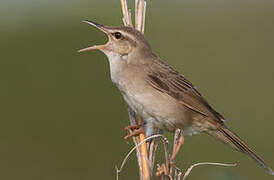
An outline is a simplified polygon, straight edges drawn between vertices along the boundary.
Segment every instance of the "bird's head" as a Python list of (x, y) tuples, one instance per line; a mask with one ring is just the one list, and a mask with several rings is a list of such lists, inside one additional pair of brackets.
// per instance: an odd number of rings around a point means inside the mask
[(112, 55), (123, 57), (127, 57), (132, 54), (147, 54), (144, 52), (151, 52), (151, 49), (148, 43), (141, 32), (131, 27), (128, 27), (124, 26), (118, 27), (104, 26), (94, 22), (85, 20), (84, 22), (93, 26), (94, 26), (105, 33), (108, 37), (108, 39), (109, 39), (107, 43), (103, 45), (96, 45), (83, 49), (79, 50), (79, 52), (83, 52), (91, 50), (100, 50), (106, 54), (108, 56), (114, 56)]

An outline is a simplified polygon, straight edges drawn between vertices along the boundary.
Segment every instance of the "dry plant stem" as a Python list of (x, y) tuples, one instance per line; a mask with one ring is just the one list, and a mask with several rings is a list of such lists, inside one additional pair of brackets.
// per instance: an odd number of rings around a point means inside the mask
[(154, 138), (155, 139), (153, 139), (147, 144), (149, 144), (148, 148), (149, 146), (148, 151), (149, 152), (148, 155), (150, 157), (148, 157), (150, 164), (149, 162), (150, 168), (150, 173), (152, 177), (153, 171), (155, 160), (156, 155), (159, 143), (159, 140)]
[[(142, 158), (142, 154), (141, 156), (142, 152), (141, 154), (139, 145), (137, 148), (137, 146), (140, 142), (138, 137), (132, 137), (136, 148), (136, 154), (138, 163), (139, 171), (140, 179), (143, 180), (142, 160), (141, 160)], [(130, 123), (132, 125), (137, 125), (137, 118), (135, 113), (129, 108), (128, 107), (128, 111)], [(132, 133), (131, 131), (130, 133)]]
[(165, 160), (165, 166), (162, 167), (166, 168), (165, 171), (166, 172), (162, 175), (162, 179), (165, 180), (172, 179), (172, 178), (168, 171), (169, 171), (170, 167), (169, 161), (170, 163), (169, 152), (169, 143), (167, 138), (164, 138), (164, 143), (162, 144), (164, 144)]
[(143, 10), (142, 19), (143, 17), (142, 22), (142, 27), (141, 31), (144, 35), (145, 27), (145, 23), (146, 9), (146, 3), (145, 1), (143, 7), (144, 5)]
[[(161, 165), (163, 166), (158, 165), (158, 170), (156, 174), (156, 176), (158, 176), (160, 180), (172, 179), (173, 180), (180, 180), (180, 178), (182, 174), (181, 170), (174, 165), (176, 164), (172, 164), (170, 167), (170, 163), (171, 159), (169, 157), (169, 151), (168, 144), (168, 140), (165, 138), (163, 142), (164, 142), (164, 146), (165, 160), (166, 158), (165, 164)], [(173, 155), (175, 151), (176, 153), (176, 148), (177, 148), (180, 141), (183, 136), (183, 131), (179, 129), (176, 129), (174, 137), (174, 140), (172, 153)]]
[[(180, 129), (176, 129), (174, 136), (173, 149), (173, 153), (175, 150), (175, 148), (177, 144), (178, 144), (180, 140), (183, 135), (183, 131)], [(174, 165), (175, 166), (171, 166), (170, 169), (170, 174), (175, 178), (173, 178), (174, 180), (179, 179), (181, 178), (179, 177), (182, 173), (181, 170)]]
[[(146, 143), (142, 143), (144, 144), (141, 144), (140, 151), (142, 167), (142, 175), (144, 180), (149, 180), (150, 178), (150, 173), (148, 163), (148, 156)], [(142, 132), (139, 136), (139, 138), (140, 142), (144, 141), (146, 139), (146, 135), (143, 133)], [(143, 121), (141, 117), (139, 115), (137, 118), (137, 123), (139, 124), (143, 124)]]
[(135, 29), (139, 30), (140, 32), (140, 23), (142, 23), (138, 20), (140, 20), (139, 16), (141, 15), (139, 15), (141, 10), (140, 7), (140, 0), (135, 0)]
[(238, 165), (236, 164), (230, 164), (220, 163), (206, 162), (200, 162), (202, 163), (197, 163), (189, 167), (185, 173), (183, 179), (181, 180), (185, 180), (189, 175), (192, 169), (197, 166), (204, 165), (212, 165), (219, 166), (230, 167)]
[[(136, 144), (135, 145), (129, 152), (125, 157), (124, 160), (123, 160), (121, 165), (119, 169), (116, 165), (116, 180), (120, 179), (119, 178), (119, 174), (122, 172), (123, 168), (128, 160), (130, 156), (134, 151), (134, 150), (138, 151), (138, 148), (144, 143), (146, 143), (146, 141), (151, 140), (153, 141), (154, 140), (157, 138), (162, 138), (163, 143), (166, 138), (163, 135), (159, 134), (155, 134), (157, 135), (153, 135)], [(138, 155), (137, 157), (139, 157)]]
[(145, 21), (146, 5), (146, 1), (144, 0), (135, 0), (135, 29), (139, 30), (140, 32), (144, 33)]
[[(144, 143), (140, 144), (140, 148), (139, 146), (136, 146), (145, 139), (145, 134), (141, 134), (137, 137), (133, 137), (133, 140), (136, 147), (136, 154), (138, 162), (139, 168), (140, 179), (143, 180), (149, 180), (150, 178), (151, 172), (149, 167), (153, 167), (153, 166), (152, 162), (149, 162), (149, 157), (147, 152), (147, 147), (146, 143)], [(143, 124), (142, 119), (142, 118), (137, 116), (129, 107), (128, 109), (130, 120), (130, 124), (133, 125), (139, 124)]]
[(127, 5), (127, 1), (125, 0), (121, 0), (121, 5), (123, 16), (123, 22), (125, 26), (129, 26), (133, 27), (132, 22), (131, 16), (131, 12), (129, 10)]
[[(119, 180), (119, 174), (122, 172), (123, 168), (128, 160), (130, 156), (134, 151), (134, 150), (138, 150), (139, 147), (144, 143), (149, 140), (155, 140), (159, 138), (161, 138), (163, 145), (164, 143), (165, 158), (167, 158), (166, 160), (168, 160), (167, 154), (168, 155), (169, 154), (168, 151), (168, 140), (164, 136), (160, 134), (156, 134), (151, 136), (136, 144), (129, 152), (125, 157), (119, 169), (116, 165), (116, 180)], [(188, 177), (192, 169), (197, 166), (204, 165), (212, 165), (229, 167), (230, 166), (236, 166), (236, 164), (215, 163), (212, 162), (204, 162), (200, 163), (197, 163), (189, 167), (184, 175), (184, 180)], [(182, 172), (179, 168), (175, 167), (176, 171), (177, 169), (177, 174), (173, 175), (175, 176), (168, 175), (170, 176), (161, 176), (160, 179), (163, 180), (169, 179), (174, 180), (180, 180), (181, 178)], [(130, 117), (132, 117), (131, 115), (130, 113)], [(160, 165), (157, 166), (160, 167)]]
[(132, 14), (131, 9), (128, 9), (129, 19), (129, 26), (132, 27), (133, 27), (132, 18)]

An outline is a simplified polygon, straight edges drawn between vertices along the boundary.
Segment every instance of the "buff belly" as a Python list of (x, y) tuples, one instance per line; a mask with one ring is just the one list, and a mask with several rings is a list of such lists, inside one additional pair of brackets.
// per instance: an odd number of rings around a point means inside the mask
[(139, 115), (143, 118), (145, 123), (153, 124), (153, 128), (164, 129), (168, 131), (174, 132), (176, 128), (183, 129), (185, 135), (190, 135), (199, 133), (201, 130), (192, 123), (191, 118), (193, 118), (193, 111), (181, 104), (178, 104), (175, 99), (165, 94), (160, 94), (154, 95), (156, 94), (140, 93), (132, 93), (128, 91), (126, 92), (122, 91), (122, 96), (123, 94), (124, 99), (128, 105), (135, 113)]

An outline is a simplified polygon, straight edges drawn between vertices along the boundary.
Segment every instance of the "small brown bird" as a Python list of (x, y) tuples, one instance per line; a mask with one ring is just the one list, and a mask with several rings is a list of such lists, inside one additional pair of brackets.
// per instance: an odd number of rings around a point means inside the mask
[[(153, 135), (156, 129), (165, 129), (169, 131), (174, 132), (176, 128), (182, 129), (185, 135), (190, 135), (202, 132), (206, 133), (235, 149), (248, 155), (253, 159), (270, 174), (274, 176), (274, 173), (270, 167), (265, 164), (265, 162), (250, 149), (247, 144), (228, 128), (224, 124), (225, 118), (211, 107), (205, 99), (192, 84), (176, 71), (161, 61), (159, 57), (155, 55), (142, 33), (131, 27), (117, 27), (103, 26), (91, 21), (83, 21), (96, 27), (108, 35), (109, 41), (104, 45), (94, 46), (80, 50), (79, 52), (94, 50), (101, 50), (108, 58), (110, 65), (111, 78), (121, 92), (130, 110), (144, 119), (144, 129), (147, 136)], [(173, 162), (177, 152), (170, 157)]]

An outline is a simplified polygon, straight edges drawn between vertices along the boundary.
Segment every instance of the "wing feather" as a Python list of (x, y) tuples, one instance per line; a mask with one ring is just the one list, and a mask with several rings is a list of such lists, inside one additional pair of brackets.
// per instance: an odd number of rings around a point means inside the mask
[(192, 83), (188, 81), (185, 77), (161, 61), (157, 60), (150, 66), (146, 66), (146, 70), (148, 75), (147, 78), (148, 83), (152, 85), (156, 89), (171, 96), (187, 107), (200, 114), (211, 118), (219, 122), (224, 123), (224, 117), (212, 108), (198, 90), (194, 87)]

